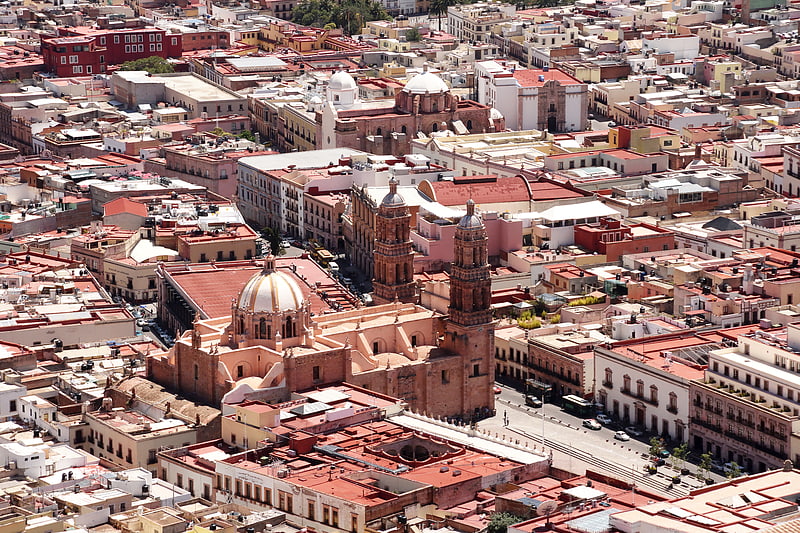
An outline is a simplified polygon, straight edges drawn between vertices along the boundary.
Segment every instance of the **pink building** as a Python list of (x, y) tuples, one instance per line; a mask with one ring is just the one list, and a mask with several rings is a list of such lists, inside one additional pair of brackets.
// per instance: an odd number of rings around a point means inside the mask
[[(454, 260), (453, 242), (457, 225), (457, 219), (453, 221), (428, 214), (424, 216), (418, 216), (416, 230), (411, 232), (411, 239), (416, 252), (414, 260), (414, 272), (420, 272), (441, 271)], [(488, 253), (490, 264), (499, 264), (502, 257), (513, 251), (520, 249), (522, 242), (522, 221), (498, 217), (497, 213), (489, 212), (482, 215), (488, 237)]]

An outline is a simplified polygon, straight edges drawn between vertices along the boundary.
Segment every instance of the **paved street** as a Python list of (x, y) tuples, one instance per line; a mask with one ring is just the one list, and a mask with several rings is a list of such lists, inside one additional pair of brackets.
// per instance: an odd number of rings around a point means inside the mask
[[(659, 467), (657, 475), (645, 474), (649, 444), (633, 439), (627, 442), (616, 441), (613, 437), (614, 430), (604, 427), (598, 432), (581, 427), (581, 420), (562, 411), (558, 406), (546, 403), (543, 409), (535, 409), (525, 406), (522, 393), (501, 385), (502, 393), (498, 395), (496, 404), (497, 416), (481, 421), (479, 427), (521, 442), (535, 445), (538, 450), (542, 451), (542, 435), (544, 431), (545, 452), (549, 454), (552, 449), (553, 467), (579, 473), (587, 469), (609, 473), (620, 479), (628, 481), (634, 480), (638, 487), (673, 497), (685, 495), (690, 489), (704, 486), (702, 482), (688, 476), (683, 476), (681, 484), (669, 489), (672, 479), (678, 472), (667, 466)], [(509, 425), (504, 428), (503, 421), (504, 412), (508, 415)], [(693, 465), (689, 465), (693, 473), (696, 469)]]

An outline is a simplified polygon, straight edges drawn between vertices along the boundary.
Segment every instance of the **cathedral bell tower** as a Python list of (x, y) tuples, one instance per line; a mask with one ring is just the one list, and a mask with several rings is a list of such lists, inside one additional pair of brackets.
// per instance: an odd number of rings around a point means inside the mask
[(463, 393), (462, 403), (464, 415), (477, 418), (490, 414), (494, 408), (494, 395), (493, 391), (494, 375), (493, 353), (494, 349), (493, 323), (491, 309), (491, 288), (490, 267), (488, 261), (488, 237), (482, 218), (475, 213), (475, 203), (470, 199), (466, 206), (467, 213), (458, 223), (454, 240), (454, 260), (451, 268), (449, 318), (445, 328), (443, 348), (460, 355), (463, 362)]
[(373, 298), (377, 304), (389, 303), (396, 299), (403, 302), (414, 302), (416, 298), (415, 284), (413, 278), (413, 250), (410, 238), (410, 227), (411, 215), (403, 197), (397, 191), (397, 182), (393, 177), (389, 183), (389, 192), (383, 199), (379, 207), (376, 219), (374, 254)]

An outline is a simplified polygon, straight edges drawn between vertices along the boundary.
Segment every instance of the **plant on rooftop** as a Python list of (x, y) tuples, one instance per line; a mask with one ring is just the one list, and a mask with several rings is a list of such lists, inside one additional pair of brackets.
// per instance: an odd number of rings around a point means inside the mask
[(142, 58), (136, 60), (124, 62), (120, 67), (119, 70), (128, 71), (146, 71), (151, 74), (170, 73), (174, 72), (174, 67), (166, 59), (156, 56), (150, 56), (152, 57)]
[(249, 130), (244, 130), (238, 134), (238, 137), (252, 142), (255, 142), (256, 138), (253, 132)]
[(587, 296), (570, 301), (567, 305), (571, 307), (574, 306), (591, 305), (603, 302), (605, 298), (600, 298), (593, 296)]
[(550, 323), (553, 324), (559, 324), (561, 321), (561, 317), (560, 313), (553, 315), (550, 319)]
[(518, 326), (527, 329), (533, 329), (541, 327), (541, 320), (535, 316), (531, 310), (526, 310), (521, 312), (517, 320)]
[(507, 533), (508, 527), (516, 523), (522, 522), (524, 518), (512, 514), (503, 512), (505, 513), (493, 513), (490, 518), (487, 528), (487, 533)]

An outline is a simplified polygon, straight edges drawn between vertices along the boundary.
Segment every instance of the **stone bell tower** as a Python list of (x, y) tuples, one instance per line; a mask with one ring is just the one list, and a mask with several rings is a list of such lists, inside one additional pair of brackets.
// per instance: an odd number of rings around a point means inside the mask
[(493, 323), (491, 309), (491, 290), (490, 267), (488, 261), (488, 236), (481, 217), (475, 213), (475, 203), (470, 199), (466, 205), (467, 213), (458, 223), (454, 240), (455, 251), (450, 278), (450, 294), (449, 319), (445, 327), (443, 348), (461, 355), (463, 363), (463, 414), (469, 416), (479, 416), (494, 409), (494, 396), (493, 392), (494, 374), (493, 354), (494, 348)]
[(374, 250), (374, 264), (373, 295), (376, 304), (390, 303), (396, 299), (402, 302), (414, 302), (416, 298), (415, 284), (413, 278), (413, 250), (410, 238), (410, 227), (411, 215), (404, 199), (397, 191), (397, 182), (393, 177), (389, 183), (389, 193), (383, 198), (376, 216), (376, 224)]

